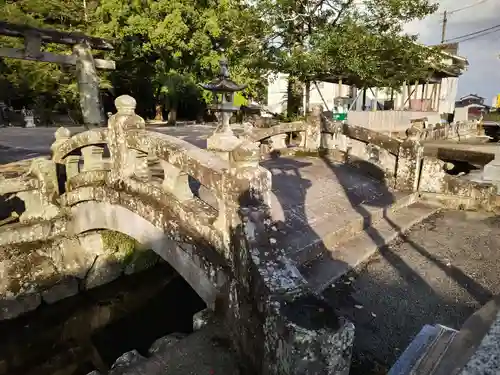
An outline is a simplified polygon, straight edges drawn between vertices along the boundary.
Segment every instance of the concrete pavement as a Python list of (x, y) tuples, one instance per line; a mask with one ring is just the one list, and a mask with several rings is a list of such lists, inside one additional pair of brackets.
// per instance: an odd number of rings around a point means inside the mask
[(361, 375), (387, 373), (375, 371), (376, 364), (383, 365), (388, 369), (425, 324), (442, 324), (459, 330), (469, 316), (500, 291), (500, 275), (497, 268), (500, 263), (500, 220), (498, 216), (482, 213), (458, 211), (444, 211), (431, 217), (415, 227), (400, 239), (383, 249), (367, 263), (325, 292), (327, 297), (338, 313), (351, 319), (356, 327), (355, 351), (357, 355), (352, 374)]
[[(57, 129), (53, 127), (41, 128), (43, 127), (35, 128), (8, 127), (0, 129), (0, 164), (7, 163), (29, 158), (50, 154), (50, 147), (54, 140), (54, 134)], [(206, 146), (206, 140), (213, 132), (215, 128), (213, 125), (202, 125), (197, 124), (177, 127), (147, 127), (147, 130), (154, 131), (164, 134), (175, 136), (203, 148)], [(76, 134), (86, 130), (82, 127), (70, 127), (71, 134)], [(235, 132), (239, 131), (240, 126), (234, 126)]]

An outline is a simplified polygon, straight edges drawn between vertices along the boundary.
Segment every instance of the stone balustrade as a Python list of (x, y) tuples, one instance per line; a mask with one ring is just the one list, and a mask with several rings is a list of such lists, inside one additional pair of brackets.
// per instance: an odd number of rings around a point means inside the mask
[[(143, 119), (135, 114), (135, 100), (127, 95), (116, 99), (117, 113), (109, 118), (108, 127), (73, 135), (66, 129), (58, 129), (52, 149), (52, 160), (41, 159), (31, 166), (29, 184), (11, 182), (5, 193), (19, 193), (20, 186), (30, 186), (43, 202), (43, 208), (26, 199), (35, 211), (44, 212), (46, 206), (57, 208), (51, 214), (32, 216), (32, 220), (0, 227), (0, 245), (4, 248), (51, 241), (103, 229), (124, 233), (162, 257), (185, 279), (216, 314), (223, 317), (235, 349), (243, 361), (258, 374), (348, 374), (354, 331), (352, 324), (337, 317), (331, 308), (310, 292), (306, 282), (278, 240), (280, 235), (271, 219), (269, 206), (271, 185), (270, 172), (259, 166), (260, 151), (252, 138), (233, 139), (232, 147), (214, 152), (198, 148), (177, 138), (147, 131)], [(304, 129), (300, 144), (307, 150), (317, 150), (321, 140), (321, 118), (313, 121), (314, 126)], [(194, 181), (205, 188), (215, 199), (202, 199), (189, 184)], [(315, 323), (309, 323), (297, 318), (305, 312)], [(45, 283), (39, 283), (38, 296), (43, 295)], [(283, 147), (282, 139), (275, 142), (275, 147)], [(36, 297), (33, 306), (40, 302), (40, 297)]]
[[(189, 212), (195, 205), (198, 213), (204, 206), (204, 216), (214, 216), (209, 229), (204, 225), (198, 227), (200, 237), (212, 238), (213, 245), (227, 247), (231, 218), (237, 215), (238, 199), (251, 189), (252, 176), (265, 180), (270, 178), (268, 172), (258, 167), (259, 155), (245, 147), (245, 142), (233, 150), (231, 160), (226, 160), (206, 150), (201, 149), (183, 140), (170, 136), (145, 130), (145, 121), (134, 113), (135, 99), (124, 96), (116, 99), (117, 113), (109, 118), (108, 129), (94, 129), (71, 136), (68, 130), (61, 128), (56, 133), (56, 140), (52, 147), (53, 161), (58, 164), (64, 166), (67, 197), (73, 190), (86, 186), (95, 186), (100, 183), (104, 186), (109, 186), (119, 183), (125, 187), (153, 197), (159, 201), (171, 197), (176, 200), (180, 215), (189, 216)], [(190, 179), (196, 181), (209, 191), (216, 202), (216, 207), (208, 207), (214, 202), (195, 202), (200, 199), (194, 195), (189, 183)], [(160, 167), (163, 172), (163, 182), (155, 181), (151, 168), (151, 160), (157, 160), (156, 167)], [(258, 188), (263, 195), (262, 189), (270, 189), (269, 181)], [(106, 147), (109, 154), (108, 160), (103, 157)], [(249, 165), (254, 167), (255, 171), (250, 172)], [(79, 199), (72, 199), (73, 205)]]
[(436, 124), (428, 124), (424, 127), (416, 125), (411, 126), (418, 135), (419, 140), (423, 141), (434, 140), (459, 139), (462, 137), (466, 137), (482, 135), (481, 124), (476, 121), (469, 121), (465, 122), (456, 122), (448, 124), (444, 124), (440, 123)]
[[(332, 122), (323, 115), (321, 106), (315, 106), (312, 111), (304, 122), (281, 123), (270, 128), (247, 128), (242, 137), (260, 145), (263, 154), (267, 152), (271, 155), (275, 153), (282, 155), (315, 156), (329, 157), (340, 163), (348, 163), (363, 169), (368, 173), (379, 179), (385, 180), (388, 186), (403, 191), (416, 191), (418, 184), (418, 172), (423, 148), (417, 137), (410, 137), (405, 141), (382, 133), (358, 126)], [(294, 144), (289, 141), (295, 135), (299, 137), (298, 141)]]

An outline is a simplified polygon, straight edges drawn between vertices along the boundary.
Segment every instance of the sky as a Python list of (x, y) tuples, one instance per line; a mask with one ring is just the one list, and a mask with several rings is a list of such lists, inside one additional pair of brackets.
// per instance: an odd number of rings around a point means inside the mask
[[(491, 27), (500, 25), (500, 0), (439, 0), (439, 11), (423, 20), (416, 21), (407, 25), (406, 32), (419, 35), (419, 40), (425, 44), (439, 44), (441, 39), (443, 13), (446, 9), (449, 13), (446, 31), (446, 39), (450, 39)], [(495, 95), (500, 94), (500, 26), (496, 32), (460, 43), (458, 54), (468, 59), (469, 63), (468, 69), (459, 79), (458, 95), (462, 96), (470, 93), (477, 94), (486, 98), (486, 104), (491, 105), (492, 99)], [(468, 7), (462, 10), (457, 9)]]

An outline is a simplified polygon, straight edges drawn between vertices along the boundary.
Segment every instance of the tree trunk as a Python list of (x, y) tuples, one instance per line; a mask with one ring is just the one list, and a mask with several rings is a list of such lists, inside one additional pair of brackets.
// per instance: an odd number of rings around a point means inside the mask
[(302, 103), (302, 96), (303, 92), (302, 85), (297, 79), (296, 77), (288, 76), (287, 97), (287, 117), (292, 118), (298, 115), (300, 107)]
[(155, 120), (158, 121), (164, 121), (163, 114), (163, 105), (161, 104), (156, 104), (155, 107)]
[(175, 126), (177, 118), (177, 106), (172, 106), (169, 111), (168, 116), (168, 125), (172, 125)]

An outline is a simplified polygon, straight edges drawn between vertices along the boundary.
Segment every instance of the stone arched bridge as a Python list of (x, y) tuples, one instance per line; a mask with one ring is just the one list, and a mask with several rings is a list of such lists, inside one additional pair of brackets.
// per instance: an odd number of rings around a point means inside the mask
[[(25, 206), (17, 221), (8, 217), (0, 228), (0, 246), (5, 252), (14, 245), (37, 244), (104, 228), (124, 233), (158, 254), (176, 269), (215, 313), (224, 317), (238, 353), (259, 374), (348, 374), (354, 331), (352, 324), (336, 316), (321, 296), (322, 291), (337, 278), (403, 230), (391, 220), (391, 215), (399, 215), (408, 227), (435, 210), (432, 206), (402, 212), (420, 198), (436, 202), (452, 201), (461, 206), (495, 209), (496, 187), (464, 180), (449, 174), (450, 164), (435, 154), (428, 155), (416, 135), (401, 139), (357, 127), (330, 123), (317, 107), (305, 122), (283, 124), (267, 129), (247, 128), (236, 146), (226, 152), (205, 150), (177, 138), (146, 130), (144, 119), (135, 114), (135, 100), (127, 95), (116, 99), (117, 113), (111, 117), (107, 128), (89, 130), (75, 135), (63, 128), (57, 130), (51, 158), (37, 158), (17, 172), (2, 173), (0, 193), (8, 201), (21, 200)], [(46, 293), (57, 284), (71, 267), (59, 269), (55, 280), (38, 280), (35, 266), (31, 276), (39, 290), (26, 289), (26, 293)], [(5, 257), (2, 272), (6, 271), (16, 261)], [(65, 259), (65, 245), (56, 256)], [(363, 228), (367, 234), (356, 237)], [(317, 205), (306, 204), (312, 198)]]

